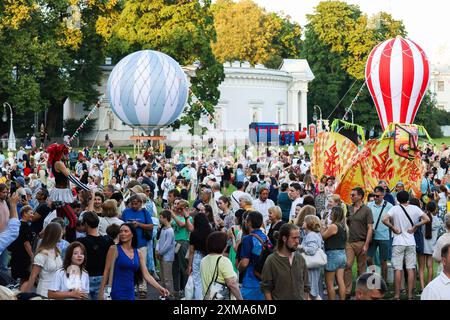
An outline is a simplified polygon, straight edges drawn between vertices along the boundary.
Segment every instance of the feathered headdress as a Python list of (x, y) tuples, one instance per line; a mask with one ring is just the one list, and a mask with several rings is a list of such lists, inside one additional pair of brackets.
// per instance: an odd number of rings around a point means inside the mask
[(47, 151), (48, 155), (48, 160), (47, 162), (49, 167), (52, 166), (55, 161), (60, 161), (63, 155), (65, 154), (67, 155), (69, 151), (67, 146), (63, 144), (59, 144), (55, 143), (49, 146), (46, 151)]

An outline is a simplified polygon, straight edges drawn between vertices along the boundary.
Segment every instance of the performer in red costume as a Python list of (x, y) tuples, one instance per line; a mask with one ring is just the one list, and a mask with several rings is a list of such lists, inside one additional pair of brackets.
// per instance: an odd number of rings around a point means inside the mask
[[(67, 168), (63, 161), (67, 160), (67, 156), (69, 151), (67, 146), (63, 144), (58, 144), (54, 143), (47, 148), (48, 158), (47, 165), (51, 173), (55, 179), (55, 187), (50, 191), (49, 198), (52, 202), (58, 216), (68, 220), (66, 232), (66, 237), (75, 237), (75, 230), (78, 218), (72, 209), (70, 205), (74, 200), (73, 194), (70, 188), (70, 181), (81, 189), (89, 191), (89, 187), (78, 180)], [(74, 240), (76, 239), (68, 239), (67, 241)]]

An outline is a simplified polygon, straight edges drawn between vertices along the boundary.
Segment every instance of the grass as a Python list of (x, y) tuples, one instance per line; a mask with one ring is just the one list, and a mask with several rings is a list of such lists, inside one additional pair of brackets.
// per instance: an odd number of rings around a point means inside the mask
[[(437, 148), (440, 148), (441, 144), (444, 143), (448, 146), (450, 145), (450, 137), (442, 137), (444, 138), (439, 138), (433, 139), (433, 142)], [(115, 152), (120, 151), (123, 153), (134, 154), (134, 148), (132, 145), (128, 146), (114, 148)], [(313, 150), (313, 143), (309, 143), (304, 145), (304, 147), (307, 152), (311, 155)], [(189, 148), (179, 148), (177, 147), (173, 150), (176, 151), (183, 149), (185, 151), (183, 152), (187, 152), (191, 149)], [(100, 149), (98, 149), (101, 153), (105, 153), (106, 149), (104, 147), (100, 147)], [(238, 148), (238, 150), (237, 154), (240, 154), (242, 152), (243, 148)], [(287, 146), (284, 146), (280, 149), (284, 150), (287, 150)], [(203, 151), (204, 150), (208, 150), (208, 147), (204, 147)], [(419, 141), (427, 141), (422, 139)], [(141, 152), (142, 152), (143, 148), (140, 148)], [(82, 146), (77, 149), (82, 149)], [(137, 149), (136, 147), (136, 151), (137, 153)]]

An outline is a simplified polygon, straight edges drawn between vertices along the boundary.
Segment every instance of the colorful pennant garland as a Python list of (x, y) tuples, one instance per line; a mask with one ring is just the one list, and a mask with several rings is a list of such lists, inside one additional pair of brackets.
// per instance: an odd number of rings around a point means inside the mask
[(85, 124), (89, 121), (91, 117), (95, 112), (100, 105), (102, 100), (102, 97), (96, 104), (92, 110), (89, 113), (78, 128), (76, 130), (72, 136), (70, 138), (68, 142), (69, 145), (79, 134), (79, 132), (83, 129)]

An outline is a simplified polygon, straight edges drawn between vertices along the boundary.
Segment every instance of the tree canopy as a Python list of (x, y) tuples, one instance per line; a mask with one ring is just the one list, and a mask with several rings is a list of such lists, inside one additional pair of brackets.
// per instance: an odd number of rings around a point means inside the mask
[(214, 23), (217, 34), (217, 41), (212, 42), (213, 53), (220, 62), (233, 61), (248, 61), (251, 65), (262, 64), (266, 65), (267, 67), (278, 68), (283, 58), (299, 58), (301, 43), (301, 27), (296, 23), (291, 21), (290, 17), (274, 13), (269, 13), (250, 0), (242, 0), (238, 2), (234, 2), (231, 0), (219, 0), (213, 5)]
[[(0, 40), (2, 44), (0, 48), (0, 100), (9, 102), (14, 108), (14, 112), (19, 116), (27, 112), (37, 112), (47, 109), (52, 116), (48, 118), (47, 126), (50, 134), (62, 135), (62, 108), (64, 100), (69, 96), (72, 100), (84, 102), (88, 106), (98, 98), (99, 93), (95, 90), (94, 85), (99, 84), (101, 74), (100, 66), (104, 60), (104, 39), (97, 34), (95, 29), (99, 13), (103, 11), (105, 1), (85, 0), (0, 0)], [(16, 117), (18, 127), (28, 128), (33, 117)]]

